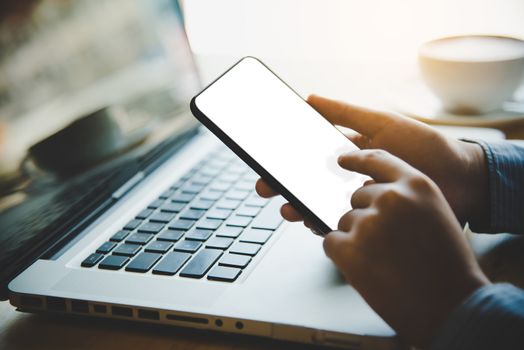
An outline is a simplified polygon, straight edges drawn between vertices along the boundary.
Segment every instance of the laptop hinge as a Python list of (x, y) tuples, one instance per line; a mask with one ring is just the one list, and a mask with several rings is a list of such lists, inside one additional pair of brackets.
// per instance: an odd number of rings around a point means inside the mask
[(132, 189), (145, 178), (145, 174), (141, 171), (137, 173), (112, 194), (112, 198), (116, 200), (120, 199), (121, 198)]

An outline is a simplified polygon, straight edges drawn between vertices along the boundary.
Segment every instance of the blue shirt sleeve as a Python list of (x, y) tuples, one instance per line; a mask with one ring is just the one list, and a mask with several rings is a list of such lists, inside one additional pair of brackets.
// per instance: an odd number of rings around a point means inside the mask
[(472, 141), (479, 144), (483, 148), (486, 158), (489, 176), (490, 216), (487, 227), (481, 226), (474, 222), (469, 222), (472, 229), (477, 232), (495, 232), (524, 233), (524, 147), (507, 141), (494, 142)]
[(433, 340), (430, 349), (434, 350), (475, 349), (479, 350), (488, 349), (524, 349), (524, 291), (508, 284), (494, 284), (482, 287), (476, 291), (454, 311), (437, 333)]

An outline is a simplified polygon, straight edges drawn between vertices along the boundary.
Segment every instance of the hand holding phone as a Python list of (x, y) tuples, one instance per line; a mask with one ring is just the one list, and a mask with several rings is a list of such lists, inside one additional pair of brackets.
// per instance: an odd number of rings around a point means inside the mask
[(351, 209), (350, 199), (354, 191), (360, 187), (365, 179), (362, 175), (344, 170), (337, 165), (338, 155), (358, 149), (353, 143), (309, 105), (295, 92), (261, 62), (253, 57), (246, 57), (241, 60), (191, 100), (191, 110), (198, 119), (262, 177), (276, 190), (280, 193), (311, 222), (320, 233), (324, 234), (337, 228), (338, 221), (342, 215)]

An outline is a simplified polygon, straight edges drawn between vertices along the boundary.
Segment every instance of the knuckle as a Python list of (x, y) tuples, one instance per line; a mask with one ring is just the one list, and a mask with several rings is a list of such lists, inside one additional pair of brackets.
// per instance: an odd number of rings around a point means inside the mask
[(378, 223), (378, 217), (375, 215), (371, 215), (371, 214), (361, 219), (358, 225), (357, 235), (356, 236), (362, 239), (366, 239), (370, 237), (369, 233), (374, 231)]
[(338, 226), (338, 230), (343, 231), (349, 231), (351, 228), (352, 216), (352, 212), (350, 211), (346, 213), (339, 219)]
[(407, 181), (409, 186), (413, 189), (418, 192), (422, 192), (426, 193), (432, 191), (433, 187), (433, 185), (430, 179), (424, 176), (420, 175), (414, 175), (416, 176), (411, 176)]
[(323, 248), (327, 256), (332, 259), (336, 259), (336, 257), (340, 254), (336, 254), (340, 251), (339, 250), (343, 249), (343, 245), (344, 241), (339, 238), (336, 234), (327, 234), (324, 239), (323, 242)]
[(356, 193), (351, 197), (350, 201), (352, 209), (353, 208), (354, 208), (358, 205), (359, 201), (358, 195)]
[(358, 189), (360, 190), (355, 191), (351, 197), (350, 200), (351, 206), (354, 208), (362, 201), (364, 197), (364, 192), (363, 194), (362, 189)]
[(383, 158), (387, 156), (387, 152), (383, 150), (379, 149), (372, 149), (367, 152), (367, 157), (370, 159), (379, 159)]
[(381, 207), (386, 207), (395, 206), (404, 201), (405, 198), (404, 195), (395, 188), (389, 188), (383, 192), (377, 199), (377, 205)]

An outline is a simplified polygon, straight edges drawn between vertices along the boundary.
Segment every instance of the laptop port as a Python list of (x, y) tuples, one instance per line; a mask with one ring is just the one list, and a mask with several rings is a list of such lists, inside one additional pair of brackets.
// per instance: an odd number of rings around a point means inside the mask
[(75, 300), (71, 300), (71, 303), (72, 311), (78, 313), (87, 313), (89, 312), (88, 303), (87, 301)]
[(157, 311), (140, 309), (138, 311), (138, 317), (142, 319), (155, 320), (159, 320), (159, 312)]
[(22, 307), (33, 308), (41, 308), (43, 305), (43, 301), (42, 299), (38, 297), (26, 296), (21, 296), (20, 301), (20, 303)]
[(244, 327), (244, 326), (243, 322), (239, 321), (238, 320), (235, 324), (235, 326), (238, 330), (242, 330)]
[(112, 306), (112, 313), (114, 316), (127, 317), (132, 317), (133, 315), (132, 309), (127, 307)]
[(96, 313), (104, 314), (107, 313), (107, 307), (104, 305), (99, 305), (95, 304), (94, 306), (93, 304), (93, 311)]
[(166, 317), (169, 320), (184, 322), (194, 323), (203, 324), (208, 324), (209, 320), (205, 318), (196, 317), (186, 316), (171, 314), (167, 314)]
[(66, 310), (66, 300), (62, 298), (52, 297), (48, 297), (46, 298), (47, 304), (47, 309), (53, 311), (65, 312)]

